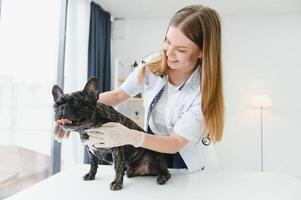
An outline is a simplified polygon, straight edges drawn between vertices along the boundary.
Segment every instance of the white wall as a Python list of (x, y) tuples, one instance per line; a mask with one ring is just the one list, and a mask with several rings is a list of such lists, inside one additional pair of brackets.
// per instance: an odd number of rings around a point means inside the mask
[[(301, 160), (297, 152), (301, 152), (300, 119), (299, 114), (301, 110), (300, 103), (301, 95), (297, 87), (301, 84), (299, 76), (301, 72), (301, 62), (297, 57), (301, 51), (301, 15), (252, 15), (242, 16), (223, 16), (223, 49), (224, 71), (224, 85), (226, 112), (226, 122), (223, 141), (217, 145), (218, 154), (223, 168), (227, 170), (237, 170), (260, 171), (260, 114), (259, 109), (250, 107), (250, 98), (257, 93), (266, 93), (270, 95), (274, 105), (264, 111), (264, 169), (269, 171), (286, 172), (301, 176)], [(146, 55), (161, 48), (164, 35), (169, 19), (138, 19), (136, 20), (127, 20), (114, 22), (113, 36), (118, 29), (117, 36), (112, 38), (112, 66), (114, 72), (114, 59), (119, 58), (127, 68), (121, 70), (120, 75), (129, 74), (130, 66), (135, 59), (139, 60)]]
[(146, 56), (155, 51), (160, 50), (163, 43), (164, 38), (168, 23), (168, 19), (162, 18), (163, 19), (140, 19), (124, 20), (120, 20), (112, 22), (112, 38), (111, 43), (112, 53), (111, 57), (112, 69), (112, 74), (116, 73), (114, 64), (116, 58), (120, 60), (125, 68), (119, 70), (119, 76), (126, 76), (130, 73), (131, 69), (130, 67), (136, 59), (139, 62)]
[(257, 93), (266, 93), (270, 95), (273, 101), (273, 107), (264, 110), (264, 169), (274, 171), (289, 172), (297, 175), (301, 175), (301, 159), (297, 154), (301, 149), (300, 141), (301, 137), (298, 133), (300, 132), (300, 119), (299, 114), (301, 110), (299, 102), (301, 94), (297, 87), (301, 84), (299, 76), (301, 72), (300, 66), (301, 62), (298, 56), (301, 51), (301, 15), (257, 15), (255, 16), (234, 16), (224, 17), (224, 78), (226, 109), (226, 123), (224, 139), (220, 146), (219, 150), (223, 166), (227, 169), (236, 169), (259, 170), (260, 164), (260, 115), (259, 110), (251, 107), (250, 102), (251, 97)]

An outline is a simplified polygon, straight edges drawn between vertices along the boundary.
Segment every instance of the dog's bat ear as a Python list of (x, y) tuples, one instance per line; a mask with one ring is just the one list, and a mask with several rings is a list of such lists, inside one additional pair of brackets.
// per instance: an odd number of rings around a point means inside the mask
[(84, 88), (84, 91), (88, 93), (89, 95), (93, 97), (97, 100), (98, 98), (98, 82), (97, 78), (93, 77), (89, 79)]
[(59, 86), (55, 85), (54, 85), (52, 89), (52, 92), (55, 103), (61, 95), (64, 94), (62, 90)]

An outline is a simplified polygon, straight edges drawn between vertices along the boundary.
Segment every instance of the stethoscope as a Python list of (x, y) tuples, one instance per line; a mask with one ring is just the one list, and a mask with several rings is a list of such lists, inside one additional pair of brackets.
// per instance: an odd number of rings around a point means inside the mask
[(211, 144), (211, 140), (209, 136), (209, 133), (207, 136), (202, 138), (202, 141), (203, 145), (208, 146)]

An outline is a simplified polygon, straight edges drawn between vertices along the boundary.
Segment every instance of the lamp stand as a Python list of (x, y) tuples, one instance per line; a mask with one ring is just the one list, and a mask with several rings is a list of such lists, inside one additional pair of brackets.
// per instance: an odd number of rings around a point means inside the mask
[(261, 172), (263, 172), (263, 107), (262, 106), (260, 107), (261, 113)]

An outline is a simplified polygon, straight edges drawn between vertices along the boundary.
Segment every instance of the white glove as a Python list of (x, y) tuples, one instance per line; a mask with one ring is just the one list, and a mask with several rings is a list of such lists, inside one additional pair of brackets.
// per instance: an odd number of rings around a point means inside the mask
[(119, 123), (111, 122), (109, 122), (100, 127), (92, 129), (87, 130), (87, 134), (89, 135), (89, 139), (92, 144), (96, 147), (101, 148), (109, 148), (126, 145), (128, 144), (137, 147), (141, 147), (144, 141), (145, 133), (136, 130), (130, 129)]

